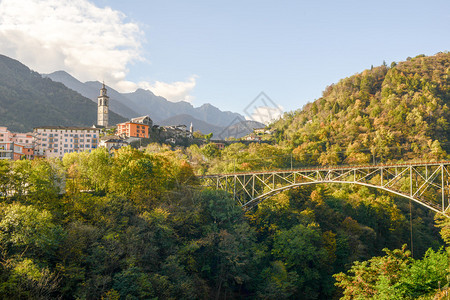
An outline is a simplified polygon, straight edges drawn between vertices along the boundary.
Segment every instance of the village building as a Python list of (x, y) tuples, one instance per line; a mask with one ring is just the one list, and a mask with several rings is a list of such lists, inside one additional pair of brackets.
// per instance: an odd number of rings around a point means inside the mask
[(150, 134), (150, 129), (153, 125), (153, 121), (151, 120), (149, 116), (141, 116), (143, 117), (134, 118), (129, 121), (117, 124), (117, 135), (121, 137), (128, 138), (149, 138)]
[(0, 142), (8, 142), (12, 141), (13, 133), (10, 132), (7, 128), (8, 127), (0, 127)]
[(100, 138), (99, 147), (103, 147), (107, 149), (110, 152), (114, 150), (116, 150), (120, 148), (128, 145), (129, 143), (121, 138), (117, 136), (108, 136)]
[(266, 130), (265, 128), (254, 128), (253, 131), (253, 133), (258, 134), (264, 134)]
[(75, 127), (71, 126), (67, 127), (63, 126), (44, 126), (34, 128), (34, 155), (44, 157), (54, 157), (61, 158), (67, 153), (88, 151), (89, 152), (99, 147), (100, 137), (102, 130), (108, 126), (109, 104), (109, 98), (107, 95), (107, 91), (104, 83), (103, 83), (98, 100), (98, 105), (97, 124), (92, 127)]
[(5, 127), (0, 127), (0, 159), (5, 159), (16, 160), (20, 159), (25, 156), (28, 159), (33, 159), (34, 149), (34, 142), (33, 144), (34, 139), (32, 133), (17, 133), (11, 132)]
[(220, 150), (224, 150), (225, 148), (225, 144), (221, 142), (213, 142), (214, 145)]
[(20, 159), (21, 150), (14, 146), (14, 142), (6, 141), (0, 141), (0, 160), (15, 160)]
[(190, 130), (187, 130), (187, 126), (185, 125), (173, 125), (169, 126), (162, 126), (161, 129), (166, 132), (166, 135), (176, 139), (179, 138), (188, 138), (192, 139), (193, 137), (193, 132), (191, 132), (191, 130), (193, 131), (193, 126), (191, 126)]
[(62, 158), (67, 153), (89, 151), (89, 152), (98, 147), (100, 135), (102, 129), (89, 127), (75, 127), (53, 126), (34, 127), (35, 145), (35, 150), (34, 152), (35, 156), (54, 157)]

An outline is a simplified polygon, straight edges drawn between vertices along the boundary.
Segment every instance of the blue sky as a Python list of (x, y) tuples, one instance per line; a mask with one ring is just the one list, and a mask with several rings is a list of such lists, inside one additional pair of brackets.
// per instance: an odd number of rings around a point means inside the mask
[[(118, 33), (124, 40), (132, 35), (131, 40), (115, 46), (115, 50), (129, 49), (123, 60), (115, 56), (102, 67), (104, 73), (85, 74), (68, 63), (67, 53), (79, 53), (63, 47), (61, 63), (50, 67), (61, 67), (81, 80), (102, 80), (94, 77), (104, 76), (118, 89), (132, 89), (137, 86), (151, 89), (173, 101), (186, 100), (197, 106), (208, 102), (222, 109), (240, 112), (262, 91), (287, 111), (300, 108), (305, 104), (318, 98), (326, 86), (370, 67), (401, 60), (421, 54), (432, 55), (440, 51), (450, 51), (450, 1), (212, 1), (208, 1), (80, 0), (89, 4), (80, 10), (92, 21), (97, 13), (106, 16), (119, 16), (114, 24), (125, 28)], [(41, 6), (46, 1), (30, 0), (0, 0), (0, 16), (11, 7), (2, 7), (2, 2), (9, 2), (12, 7), (18, 2), (38, 2)], [(21, 51), (0, 48), (1, 53), (28, 63)], [(110, 72), (107, 67), (118, 60), (122, 63)], [(115, 78), (123, 83), (114, 85), (114, 80), (108, 77), (110, 73), (118, 74)], [(2, 42), (2, 25), (0, 20), (0, 45)], [(36, 71), (41, 71), (38, 63), (34, 62)], [(67, 6), (72, 2), (60, 0)]]

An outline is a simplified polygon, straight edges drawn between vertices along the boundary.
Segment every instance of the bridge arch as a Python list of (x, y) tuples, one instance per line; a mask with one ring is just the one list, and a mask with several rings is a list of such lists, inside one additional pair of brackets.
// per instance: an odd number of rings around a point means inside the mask
[(283, 191), (297, 187), (316, 184), (354, 184), (379, 189), (409, 199), (435, 212), (449, 217), (450, 197), (450, 162), (428, 162), (422, 163), (382, 165), (356, 166), (308, 168), (293, 170), (277, 170), (273, 171), (221, 174), (200, 176), (204, 185), (230, 192), (244, 209), (248, 209), (270, 197)]

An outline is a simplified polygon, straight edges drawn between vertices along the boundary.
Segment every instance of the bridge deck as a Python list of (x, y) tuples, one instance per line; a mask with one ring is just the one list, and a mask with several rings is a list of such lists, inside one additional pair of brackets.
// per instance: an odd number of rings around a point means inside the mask
[(356, 165), (348, 165), (326, 166), (319, 166), (299, 168), (290, 168), (282, 169), (264, 170), (246, 171), (227, 173), (221, 173), (201, 175), (197, 177), (203, 178), (210, 177), (237, 175), (258, 174), (266, 174), (287, 172), (291, 172), (298, 171), (296, 172), (311, 171), (317, 171), (340, 170), (365, 169), (378, 168), (385, 167), (383, 168), (396, 167), (424, 166), (431, 166), (450, 165), (450, 161), (441, 161), (437, 162), (409, 162), (393, 164), (378, 164)]

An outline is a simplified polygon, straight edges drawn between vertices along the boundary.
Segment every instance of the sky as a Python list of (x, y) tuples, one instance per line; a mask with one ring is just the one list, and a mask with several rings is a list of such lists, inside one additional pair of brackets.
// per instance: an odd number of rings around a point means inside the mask
[(320, 97), (326, 87), (344, 78), (381, 64), (401, 61), (420, 54), (430, 55), (450, 50), (450, 0), (408, 1), (396, 0), (360, 1), (333, 0), (305, 1), (230, 0), (226, 1), (134, 0), (0, 0), (0, 53), (20, 61), (37, 72), (46, 73), (63, 70), (82, 81), (99, 80), (124, 93), (144, 88), (173, 101), (188, 101), (196, 107), (208, 102), (222, 109), (242, 113), (257, 101), (262, 92), (270, 101), (268, 105), (279, 110), (290, 111), (298, 109)]

